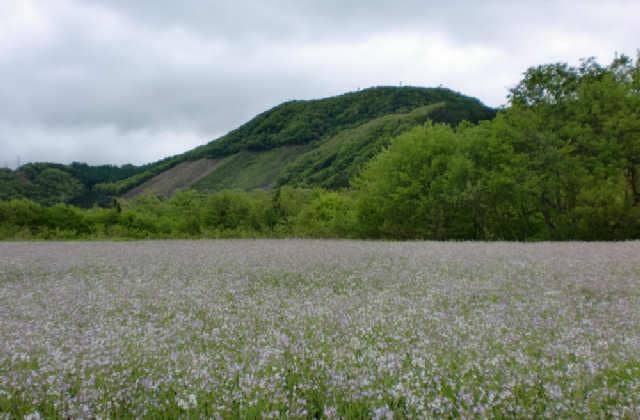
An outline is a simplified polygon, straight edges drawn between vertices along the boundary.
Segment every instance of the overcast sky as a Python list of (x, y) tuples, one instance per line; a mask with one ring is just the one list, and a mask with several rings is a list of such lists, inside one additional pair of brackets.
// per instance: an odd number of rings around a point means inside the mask
[(556, 61), (575, 63), (582, 57), (594, 56), (607, 64), (616, 52), (634, 55), (640, 46), (640, 0), (603, 1), (355, 0), (0, 0), (0, 166), (15, 166), (17, 162), (38, 161), (108, 163), (143, 163), (181, 152), (222, 135), (262, 111), (290, 99), (320, 98), (375, 85), (444, 86), (475, 97), (492, 106), (504, 105), (507, 92), (529, 66)]

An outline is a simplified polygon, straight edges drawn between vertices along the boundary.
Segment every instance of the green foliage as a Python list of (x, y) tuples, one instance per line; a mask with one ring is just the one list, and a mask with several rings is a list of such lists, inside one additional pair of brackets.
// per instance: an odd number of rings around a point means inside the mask
[(511, 92), (512, 105), (503, 124), (511, 126), (509, 138), (516, 149), (528, 154), (530, 166), (537, 171), (540, 207), (545, 222), (548, 238), (573, 237), (599, 237), (603, 239), (623, 238), (637, 234), (637, 209), (640, 203), (640, 92), (637, 85), (640, 78), (640, 55), (634, 64), (628, 57), (620, 56), (605, 68), (591, 59), (583, 61), (579, 67), (571, 67), (564, 64), (555, 64), (529, 69), (522, 82)]
[(0, 201), (0, 239), (16, 238), (29, 239), (34, 237), (45, 239), (75, 238), (84, 237), (91, 233), (91, 226), (88, 222), (82, 210), (68, 205), (60, 204), (50, 207), (45, 207), (25, 199), (16, 199), (8, 201)]
[(276, 233), (285, 234), (293, 231), (298, 216), (302, 211), (306, 204), (312, 200), (314, 191), (306, 189), (299, 189), (285, 186), (274, 190), (270, 211), (271, 215), (269, 220)]
[(332, 135), (326, 136), (311, 145), (303, 146), (288, 145), (269, 150), (253, 149), (241, 151), (225, 159), (217, 169), (195, 186), (198, 190), (213, 191), (229, 188), (249, 189), (288, 185), (305, 188), (321, 187), (328, 189), (346, 188), (365, 163), (387, 146), (392, 138), (428, 120), (457, 124), (464, 120), (477, 122), (479, 118), (490, 118), (493, 114), (479, 103), (468, 100), (458, 100), (457, 96), (452, 95), (443, 102), (416, 108), (407, 113), (391, 114), (378, 117), (352, 128), (342, 129)]
[(456, 129), (447, 126), (431, 125), (415, 129), (393, 142), (389, 149), (374, 159), (355, 184), (359, 190), (358, 211), (359, 225), (364, 235), (376, 237), (453, 239), (590, 239), (627, 239), (640, 237), (640, 183), (640, 92), (637, 87), (639, 64), (621, 56), (606, 68), (589, 59), (576, 68), (563, 64), (554, 64), (530, 69), (523, 80), (511, 93), (512, 106), (501, 112), (495, 120), (475, 126), (463, 125)]
[(360, 225), (365, 236), (398, 238), (402, 239), (427, 237), (439, 239), (462, 237), (466, 236), (470, 220), (465, 214), (464, 192), (473, 175), (473, 164), (463, 152), (461, 143), (456, 136), (456, 132), (449, 126), (428, 124), (423, 127), (418, 127), (397, 139), (388, 150), (379, 155), (367, 168), (356, 184), (360, 196), (358, 210)]
[(90, 188), (99, 183), (111, 182), (115, 182), (122, 179), (130, 177), (140, 172), (143, 167), (139, 167), (129, 164), (120, 166), (112, 165), (102, 165), (94, 166), (79, 162), (74, 162), (69, 166), (72, 173), (77, 180), (87, 187)]
[[(366, 160), (375, 155), (388, 140), (411, 126), (411, 118), (415, 122), (424, 122), (424, 112), (419, 111), (401, 122), (383, 120), (373, 127), (364, 128), (364, 133), (357, 132), (337, 134), (385, 115), (406, 113), (426, 105), (441, 104), (437, 109), (432, 109), (429, 117), (435, 121), (456, 124), (463, 120), (476, 121), (493, 117), (495, 112), (476, 100), (445, 89), (379, 87), (318, 100), (286, 102), (257, 116), (237, 129), (214, 141), (190, 151), (143, 166), (126, 165), (122, 166), (108, 165), (93, 166), (77, 162), (67, 165), (40, 163), (25, 165), (15, 172), (4, 170), (0, 173), (0, 199), (27, 198), (45, 205), (68, 203), (83, 207), (90, 207), (95, 204), (107, 206), (114, 196), (119, 196), (159, 174), (185, 161), (207, 158), (225, 159), (214, 172), (198, 182), (197, 189), (204, 191), (219, 191), (225, 189), (243, 189), (268, 188), (290, 182), (297, 186), (321, 186), (327, 188), (340, 188), (348, 186), (349, 180)], [(308, 162), (314, 167), (330, 160), (335, 161), (325, 167), (321, 174), (313, 175), (305, 169)], [(326, 143), (317, 155), (307, 155), (285, 173), (285, 168), (306, 152)], [(400, 119), (391, 115), (389, 120)]]
[(257, 220), (252, 220), (253, 207), (251, 202), (245, 194), (235, 191), (224, 191), (208, 198), (204, 210), (204, 220), (205, 226), (215, 229), (226, 230), (234, 230), (242, 227), (251, 228), (259, 228), (260, 224)]
[(5, 168), (0, 168), (0, 200), (9, 200), (15, 198), (24, 197), (24, 185), (19, 179), (15, 172)]
[(323, 188), (334, 189), (348, 187), (350, 181), (368, 161), (390, 143), (391, 139), (408, 130), (427, 121), (432, 115), (435, 110), (442, 108), (444, 104), (435, 104), (416, 109), (406, 114), (393, 114), (380, 117), (354, 128), (341, 131), (298, 158), (284, 170), (284, 175), (277, 181), (281, 185), (288, 185), (306, 187), (319, 186)]
[(78, 196), (84, 191), (83, 185), (73, 176), (65, 165), (42, 163), (24, 165), (17, 171), (3, 170), (0, 174), (0, 198), (5, 200), (17, 198), (28, 198), (44, 205), (52, 205), (58, 203), (65, 203)]
[(70, 165), (66, 165), (50, 163), (32, 163), (26, 164), (14, 171), (7, 169), (0, 169), (0, 200), (8, 200), (22, 198), (26, 198), (47, 206), (62, 203), (69, 203), (84, 207), (89, 207), (95, 204), (105, 205), (111, 202), (111, 196), (93, 188), (96, 183), (119, 180), (140, 171), (140, 167), (125, 165), (121, 167), (110, 165), (92, 166), (82, 163), (75, 162)]
[(215, 141), (187, 153), (188, 158), (201, 157), (223, 157), (244, 150), (262, 151), (286, 145), (309, 144), (336, 133), (341, 130), (359, 125), (365, 122), (387, 114), (396, 113), (405, 113), (422, 106), (437, 103), (444, 103), (451, 106), (444, 109), (438, 119), (449, 119), (452, 123), (460, 121), (458, 112), (462, 113), (464, 117), (475, 121), (492, 118), (494, 112), (482, 105), (479, 101), (442, 88), (433, 89), (412, 87), (376, 87), (329, 98), (317, 100), (287, 102), (257, 116), (246, 124)]
[[(0, 170), (0, 209), (0, 238), (122, 237), (133, 238), (278, 236), (504, 240), (615, 240), (640, 238), (640, 57), (634, 61), (622, 55), (605, 67), (590, 59), (575, 67), (560, 63), (530, 68), (510, 94), (510, 104), (492, 120), (473, 124), (494, 114), (476, 101), (443, 89), (378, 88), (322, 100), (290, 102), (263, 114), (223, 138), (191, 152), (143, 167), (90, 167), (81, 165), (29, 164), (16, 171)], [(90, 191), (103, 201), (184, 160), (204, 156), (225, 158), (213, 172), (195, 185), (195, 190), (182, 192), (166, 200), (150, 196), (116, 204), (113, 208), (81, 210), (61, 203), (73, 203), (88, 192), (87, 186), (96, 183)], [(110, 182), (135, 171), (134, 176)], [(254, 189), (274, 187), (272, 192)]]
[(38, 204), (28, 200), (22, 199), (15, 199), (13, 200), (0, 202), (0, 221), (6, 226), (14, 226), (19, 229), (28, 228), (40, 225), (45, 223), (45, 216), (44, 209)]
[(33, 180), (29, 190), (31, 195), (36, 201), (46, 205), (52, 205), (58, 203), (64, 203), (83, 192), (83, 187), (72, 175), (65, 171), (54, 168), (47, 168), (40, 172)]
[(47, 239), (132, 238), (136, 239), (153, 238), (232, 237), (262, 237), (285, 236), (330, 237), (349, 236), (355, 220), (353, 202), (350, 194), (317, 190), (307, 190), (285, 187), (272, 193), (259, 190), (251, 192), (236, 190), (225, 190), (210, 194), (203, 194), (193, 190), (180, 192), (167, 199), (151, 196), (143, 196), (131, 201), (124, 201), (111, 208), (101, 208), (83, 209), (61, 204), (46, 208), (29, 200), (0, 201), (0, 239), (25, 239), (34, 238)]
[(296, 236), (330, 238), (345, 238), (353, 236), (353, 230), (356, 220), (354, 203), (352, 197), (348, 194), (332, 191), (318, 190), (314, 190), (313, 197), (309, 203), (302, 208), (295, 218), (293, 231)]
[[(401, 132), (400, 123), (389, 122), (389, 127), (378, 129), (385, 132), (386, 139), (375, 139), (375, 129), (368, 128), (346, 147), (350, 150), (345, 158), (337, 159), (333, 167), (329, 168), (316, 180), (303, 170), (308, 160), (315, 167), (330, 159), (334, 159), (339, 143), (350, 137), (347, 133), (336, 139), (331, 139), (345, 130), (357, 127), (367, 122), (386, 115), (407, 113), (427, 105), (440, 104), (437, 108), (432, 109), (429, 117), (435, 121), (456, 124), (463, 120), (476, 121), (493, 118), (495, 111), (486, 107), (477, 100), (442, 88), (433, 89), (410, 87), (376, 87), (329, 98), (306, 101), (293, 101), (282, 104), (257, 116), (237, 129), (216, 140), (187, 152), (149, 165), (133, 176), (114, 183), (103, 183), (96, 185), (99, 191), (113, 195), (119, 195), (139, 185), (156, 175), (184, 161), (205, 158), (224, 158), (223, 163), (210, 175), (199, 182), (196, 188), (207, 191), (217, 191), (228, 188), (252, 189), (286, 184), (290, 180), (295, 186), (320, 186), (330, 188), (346, 187), (350, 176), (356, 173), (361, 163), (375, 154), (390, 137)], [(312, 150), (328, 142), (317, 156), (308, 154), (295, 164), (292, 169), (285, 172), (285, 168), (301, 153)], [(410, 117), (424, 120), (424, 110)], [(340, 172), (335, 177), (329, 173), (332, 169)], [(382, 121), (377, 126), (384, 125), (387, 121)]]

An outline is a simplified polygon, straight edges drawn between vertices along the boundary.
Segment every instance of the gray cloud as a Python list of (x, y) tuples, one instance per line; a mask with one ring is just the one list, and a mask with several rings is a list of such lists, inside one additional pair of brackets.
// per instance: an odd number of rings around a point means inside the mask
[(43, 160), (67, 162), (80, 159), (94, 163), (147, 162), (204, 143), (242, 123), (255, 114), (288, 99), (322, 97), (372, 85), (405, 83), (426, 86), (445, 85), (496, 106), (502, 104), (507, 91), (529, 65), (558, 60), (575, 62), (578, 58), (594, 55), (607, 62), (616, 51), (634, 55), (640, 33), (634, 20), (640, 13), (637, 1), (543, 1), (527, 2), (452, 0), (448, 2), (409, 0), (244, 1), (96, 0), (7, 0), (0, 5), (0, 164), (13, 163), (19, 154), (23, 161)]

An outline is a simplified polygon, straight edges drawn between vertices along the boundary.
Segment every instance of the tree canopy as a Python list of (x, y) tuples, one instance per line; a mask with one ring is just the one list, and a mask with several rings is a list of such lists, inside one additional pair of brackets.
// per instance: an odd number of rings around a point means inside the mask
[(561, 64), (550, 64), (529, 69), (510, 95), (510, 107), (500, 112), (495, 120), (474, 126), (464, 125), (456, 129), (447, 126), (429, 125), (417, 128), (395, 140), (389, 148), (373, 160), (356, 183), (360, 193), (360, 222), (366, 234), (371, 236), (408, 238), (521, 239), (622, 239), (640, 236), (640, 89), (639, 62), (623, 56), (617, 58), (608, 66), (601, 66), (592, 59), (585, 60), (577, 67)]

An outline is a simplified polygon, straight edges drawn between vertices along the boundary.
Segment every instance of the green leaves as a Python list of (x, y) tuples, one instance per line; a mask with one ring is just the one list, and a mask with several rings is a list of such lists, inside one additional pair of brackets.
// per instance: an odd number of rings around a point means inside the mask
[(640, 227), (638, 216), (640, 203), (640, 94), (637, 89), (638, 61), (634, 64), (627, 57), (619, 57), (608, 67), (601, 66), (592, 59), (585, 60), (578, 68), (561, 63), (535, 67), (529, 70), (520, 84), (510, 92), (511, 107), (501, 111), (495, 120), (477, 126), (463, 125), (458, 128), (428, 124), (396, 139), (387, 150), (372, 161), (355, 185), (359, 190), (359, 221), (367, 235), (400, 238), (462, 239), (622, 239), (637, 238)]

